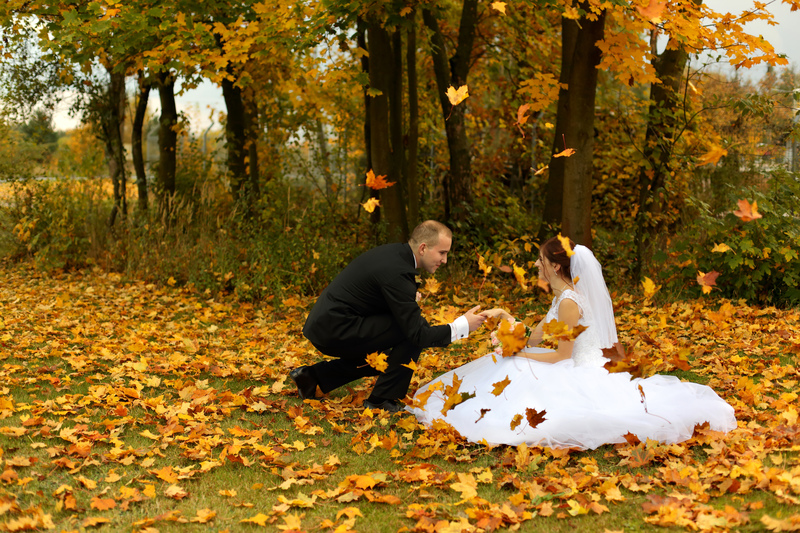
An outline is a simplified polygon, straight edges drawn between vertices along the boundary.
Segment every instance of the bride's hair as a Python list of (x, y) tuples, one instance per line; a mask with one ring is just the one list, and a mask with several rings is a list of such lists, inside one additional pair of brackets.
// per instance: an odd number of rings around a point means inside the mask
[[(561, 275), (568, 280), (572, 281), (571, 268), (571, 262), (561, 242), (558, 237), (552, 237), (543, 243), (540, 247), (540, 255), (542, 255), (551, 263), (561, 265)], [(575, 243), (569, 238), (569, 247), (574, 250)]]

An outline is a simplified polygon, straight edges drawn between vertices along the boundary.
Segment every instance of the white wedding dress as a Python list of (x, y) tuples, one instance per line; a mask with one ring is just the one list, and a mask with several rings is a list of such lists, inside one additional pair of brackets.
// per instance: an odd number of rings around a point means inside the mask
[[(692, 437), (695, 425), (708, 422), (712, 430), (727, 432), (737, 427), (733, 408), (707, 386), (681, 381), (673, 376), (656, 375), (645, 379), (633, 378), (629, 373), (610, 373), (602, 366), (608, 361), (603, 357), (601, 345), (593, 331), (591, 312), (580, 294), (567, 290), (554, 300), (545, 320), (558, 319), (558, 306), (565, 297), (574, 300), (582, 311), (579, 323), (589, 327), (575, 339), (571, 358), (554, 364), (540, 362), (521, 356), (506, 357), (491, 353), (439, 377), (419, 389), (414, 398), (416, 406), (407, 408), (424, 424), (429, 426), (437, 419), (447, 422), (469, 441), (478, 443), (516, 445), (524, 443), (555, 448), (593, 449), (605, 444), (626, 442), (625, 435), (630, 433), (642, 440), (651, 439), (666, 443), (680, 442)], [(454, 380), (462, 380), (457, 391), (470, 397), (451, 409), (442, 412), (446, 400), (445, 387), (452, 387)], [(545, 416), (541, 423), (532, 417), (535, 428), (528, 422), (528, 414)], [(532, 353), (550, 351), (542, 348), (525, 348)], [(431, 386), (434, 390), (425, 401), (426, 392)], [(505, 380), (511, 381), (502, 389)]]

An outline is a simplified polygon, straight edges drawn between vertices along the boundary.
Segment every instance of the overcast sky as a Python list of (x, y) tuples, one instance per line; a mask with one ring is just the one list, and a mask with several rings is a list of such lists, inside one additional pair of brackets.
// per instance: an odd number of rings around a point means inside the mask
[[(770, 11), (774, 14), (778, 26), (770, 26), (760, 21), (750, 23), (745, 27), (750, 33), (763, 36), (770, 42), (778, 53), (786, 54), (790, 64), (800, 67), (800, 11), (790, 12), (790, 8), (778, 0), (766, 2)], [(190, 116), (194, 129), (203, 130), (210, 125), (209, 117), (212, 110), (225, 110), (220, 89), (209, 83), (205, 83), (198, 88), (187, 92), (177, 99), (177, 108)], [(705, 0), (706, 5), (718, 12), (729, 12), (738, 14), (753, 7), (753, 0)], [(77, 121), (67, 116), (65, 110), (54, 115), (56, 129), (68, 129), (76, 126)], [(151, 98), (151, 108), (155, 113), (159, 112), (157, 92)], [(751, 74), (757, 78), (761, 76), (765, 67), (752, 68)]]

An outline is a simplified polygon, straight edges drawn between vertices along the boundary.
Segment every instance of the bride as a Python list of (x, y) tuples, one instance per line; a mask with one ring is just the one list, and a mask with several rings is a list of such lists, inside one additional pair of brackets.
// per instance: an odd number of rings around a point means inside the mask
[[(612, 348), (617, 342), (612, 303), (603, 278), (601, 266), (588, 248), (569, 242), (572, 255), (567, 251), (559, 238), (554, 236), (543, 244), (536, 264), (540, 278), (550, 284), (554, 297), (548, 313), (529, 336), (526, 347), (513, 356), (491, 353), (438, 377), (418, 390), (409, 409), (423, 424), (430, 425), (437, 419), (448, 423), (469, 441), (494, 445), (517, 445), (524, 443), (555, 448), (593, 449), (604, 444), (626, 442), (626, 434), (633, 434), (641, 440), (651, 439), (667, 443), (681, 442), (691, 437), (696, 425), (708, 422), (712, 430), (727, 432), (737, 427), (733, 408), (707, 386), (681, 381), (673, 376), (656, 375), (645, 379), (634, 378), (629, 373), (609, 373), (603, 366), (607, 360), (603, 355), (603, 348)], [(574, 341), (560, 341), (556, 350), (534, 347), (543, 340), (545, 324), (555, 320), (572, 327), (586, 326)], [(514, 321), (509, 313), (500, 308), (483, 312), (487, 317)]]

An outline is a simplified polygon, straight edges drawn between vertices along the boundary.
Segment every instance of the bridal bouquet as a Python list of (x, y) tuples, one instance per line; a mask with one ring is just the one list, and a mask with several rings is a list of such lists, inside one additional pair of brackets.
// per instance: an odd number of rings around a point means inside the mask
[(532, 332), (531, 328), (522, 322), (512, 318), (510, 319), (502, 320), (497, 328), (491, 332), (490, 336), (492, 345), (495, 346), (494, 353), (501, 356), (513, 356), (525, 347)]

